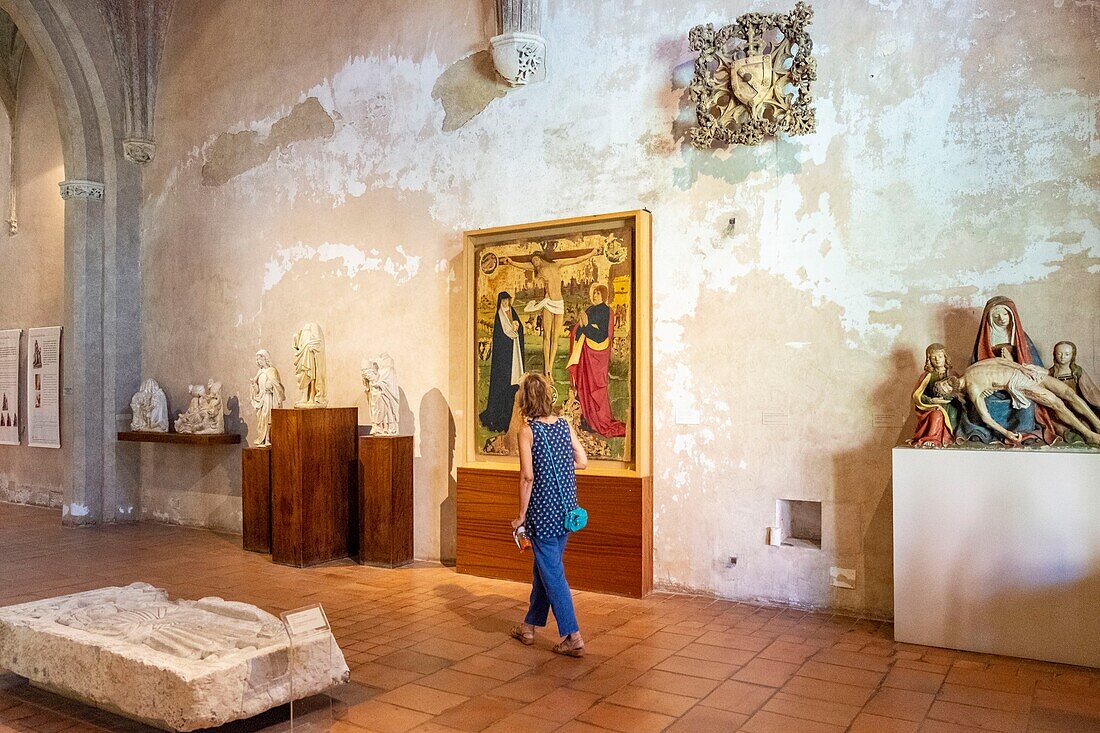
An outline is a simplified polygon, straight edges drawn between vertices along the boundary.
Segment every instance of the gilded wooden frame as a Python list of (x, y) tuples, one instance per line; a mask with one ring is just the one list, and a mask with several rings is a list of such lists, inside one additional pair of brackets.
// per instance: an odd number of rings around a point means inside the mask
[(465, 407), (462, 419), (464, 442), (464, 464), (471, 467), (516, 470), (519, 459), (509, 456), (487, 456), (477, 452), (477, 428), (480, 410), (475, 396), (478, 364), (476, 248), (482, 244), (511, 238), (551, 236), (564, 230), (579, 231), (609, 226), (623, 221), (633, 229), (633, 250), (631, 332), (633, 352), (631, 362), (631, 390), (634, 414), (628, 428), (631, 447), (629, 459), (624, 461), (590, 460), (589, 472), (607, 475), (652, 476), (652, 301), (651, 268), (651, 215), (645, 209), (592, 216), (578, 217), (467, 231), (464, 236), (464, 255), (466, 298), (464, 351), (465, 355)]

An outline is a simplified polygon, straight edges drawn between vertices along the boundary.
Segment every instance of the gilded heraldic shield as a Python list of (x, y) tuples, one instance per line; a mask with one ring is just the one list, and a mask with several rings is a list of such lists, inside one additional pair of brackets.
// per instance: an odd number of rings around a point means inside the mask
[(812, 8), (800, 1), (788, 14), (768, 14), (752, 13), (740, 16), (735, 23), (715, 31), (711, 24), (695, 26), (689, 36), (691, 50), (700, 52), (695, 64), (695, 76), (689, 88), (689, 96), (696, 106), (697, 124), (691, 131), (692, 143), (707, 149), (717, 143), (755, 145), (781, 131), (793, 136), (812, 133), (816, 126), (810, 82), (816, 80), (816, 64), (811, 55), (813, 44), (806, 31), (813, 14)]

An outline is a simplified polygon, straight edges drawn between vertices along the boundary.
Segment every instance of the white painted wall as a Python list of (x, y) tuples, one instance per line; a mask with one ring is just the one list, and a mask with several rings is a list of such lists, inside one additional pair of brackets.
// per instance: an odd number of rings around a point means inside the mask
[[(1100, 370), (1100, 233), (1095, 116), (1100, 90), (1093, 7), (1052, 1), (891, 3), (848, 0), (818, 4), (812, 29), (818, 66), (817, 134), (748, 149), (700, 151), (684, 141), (693, 116), (685, 91), (694, 64), (686, 36), (695, 23), (730, 23), (743, 10), (720, 2), (552, 2), (546, 21), (549, 73), (546, 82), (501, 95), (461, 128), (444, 133), (439, 77), (451, 71), (461, 96), (486, 87), (467, 67), (496, 30), (489, 0), (325, 3), (325, 13), (305, 1), (197, 0), (179, 5), (165, 54), (157, 110), (158, 157), (145, 172), (143, 363), (179, 408), (190, 381), (220, 378), (229, 392), (246, 396), (256, 348), (267, 347), (289, 380), (291, 335), (308, 319), (321, 323), (329, 340), (330, 398), (334, 404), (358, 404), (360, 358), (384, 347), (396, 357), (407, 427), (416, 428), (416, 554), (430, 559), (452, 553), (455, 429), (463, 416), (461, 234), (466, 229), (644, 207), (654, 212), (655, 570), (659, 586), (889, 616), (892, 602), (890, 460), (929, 341), (945, 341), (957, 363), (966, 362), (983, 301), (997, 292), (1013, 297), (1044, 355), (1058, 339), (1075, 339), (1086, 369)], [(237, 530), (240, 510), (237, 457), (145, 448), (142, 507), (147, 518)], [(288, 142), (217, 187), (203, 184), (202, 169), (229, 134), (250, 130), (263, 139), (301, 102), (314, 96), (333, 119), (333, 135)], [(777, 497), (823, 501), (822, 550), (765, 546)], [(829, 567), (856, 569), (855, 590), (832, 589)], [(699, 411), (699, 425), (676, 425), (677, 409)], [(753, 10), (786, 11), (787, 3), (763, 2)]]

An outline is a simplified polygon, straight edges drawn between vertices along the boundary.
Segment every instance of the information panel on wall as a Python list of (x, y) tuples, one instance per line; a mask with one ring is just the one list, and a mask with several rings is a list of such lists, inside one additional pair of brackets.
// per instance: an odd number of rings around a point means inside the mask
[(55, 327), (35, 328), (28, 330), (27, 353), (27, 375), (28, 445), (35, 447), (60, 448), (60, 372), (61, 326)]
[(9, 445), (16, 445), (20, 444), (19, 429), (19, 352), (22, 329), (0, 330), (0, 444)]

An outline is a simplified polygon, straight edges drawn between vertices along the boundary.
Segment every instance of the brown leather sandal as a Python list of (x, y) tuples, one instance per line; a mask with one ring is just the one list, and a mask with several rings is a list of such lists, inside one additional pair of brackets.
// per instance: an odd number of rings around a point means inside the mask
[(553, 652), (561, 655), (578, 658), (583, 657), (585, 653), (585, 648), (583, 640), (579, 640), (575, 642), (567, 638), (552, 648)]
[(525, 632), (522, 626), (517, 625), (511, 628), (510, 632), (510, 636), (525, 645), (529, 646), (534, 644), (535, 636), (533, 632)]

